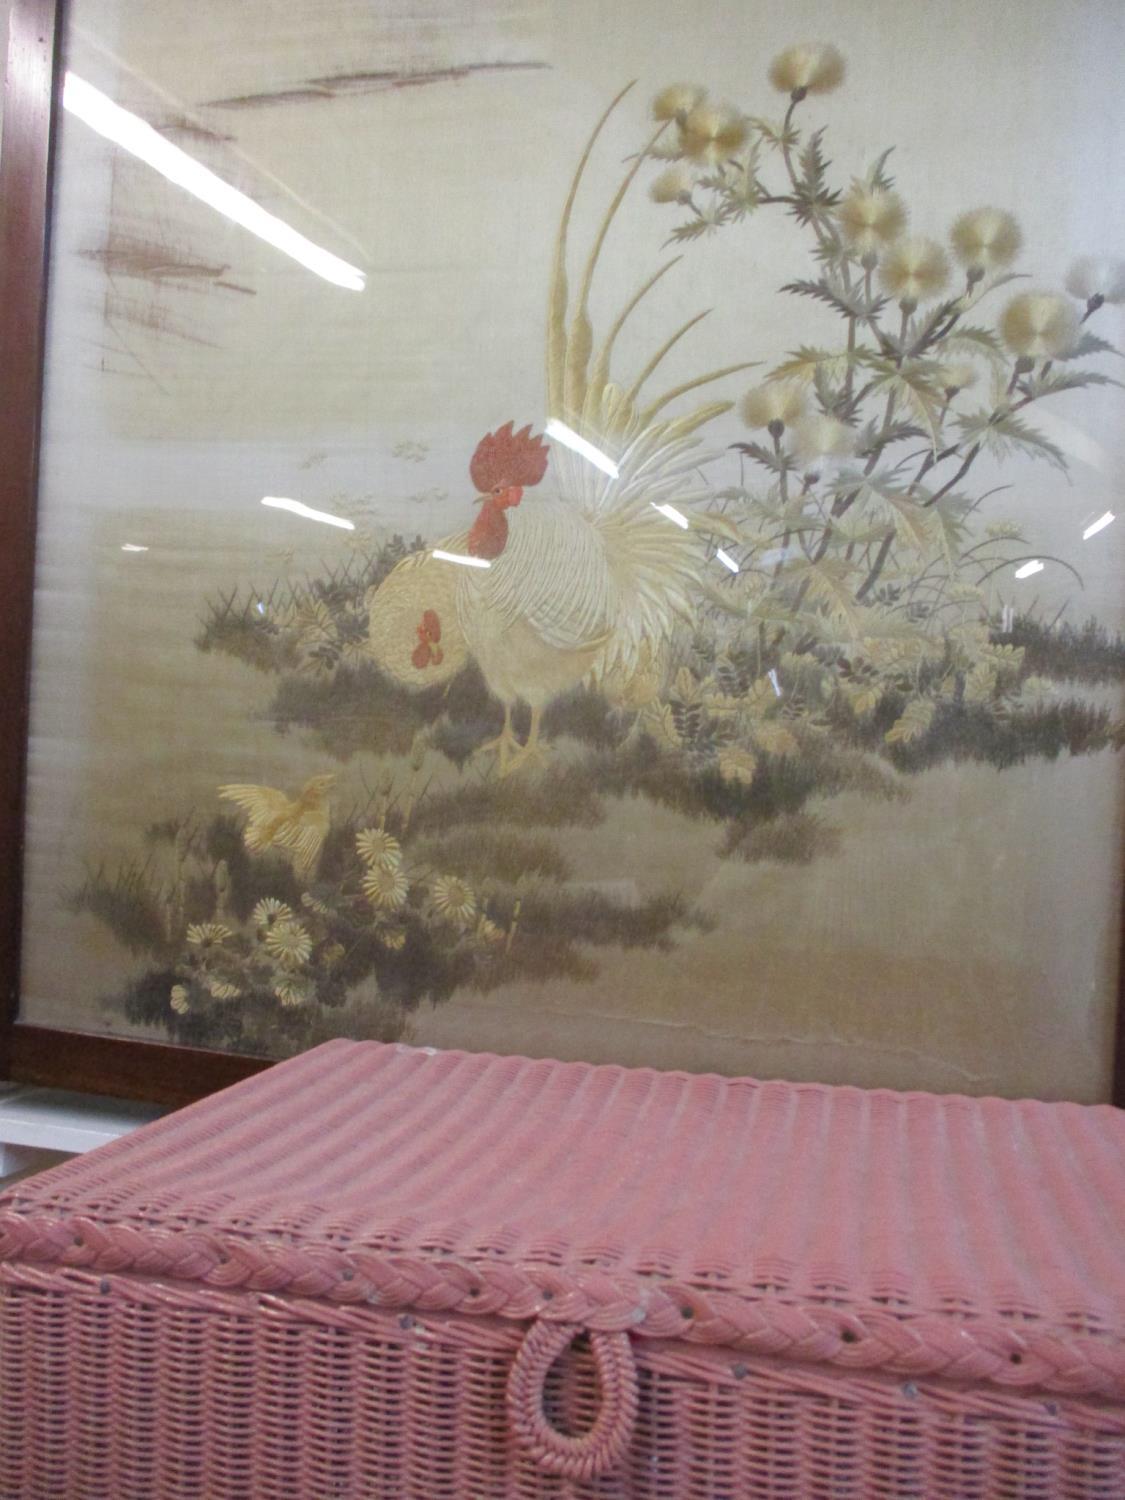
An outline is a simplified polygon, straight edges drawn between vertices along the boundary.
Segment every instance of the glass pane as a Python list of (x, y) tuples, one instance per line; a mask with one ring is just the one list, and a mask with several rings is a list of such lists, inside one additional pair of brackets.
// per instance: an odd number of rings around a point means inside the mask
[(1124, 437), (1118, 376), (1125, 233), (1109, 174), (1122, 157), (1124, 12), (1118, 5), (1032, 0), (1020, 7), (843, 0), (835, 6), (426, 0), (410, 5), (72, 0), (57, 170), (37, 587), (23, 1019), (279, 1056), (333, 1035), (893, 1086), (1102, 1099), (1109, 1087), (1120, 886), (1121, 496)]

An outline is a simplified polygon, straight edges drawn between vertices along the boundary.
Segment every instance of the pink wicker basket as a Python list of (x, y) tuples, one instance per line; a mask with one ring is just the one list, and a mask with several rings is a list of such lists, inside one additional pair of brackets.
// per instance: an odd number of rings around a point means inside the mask
[(761, 1497), (1094, 1497), (1125, 1498), (1125, 1116), (1108, 1108), (871, 1092), (332, 1042), (0, 1196), (0, 1492), (5, 1500), (385, 1500), (494, 1500), (551, 1496), (715, 1500)]

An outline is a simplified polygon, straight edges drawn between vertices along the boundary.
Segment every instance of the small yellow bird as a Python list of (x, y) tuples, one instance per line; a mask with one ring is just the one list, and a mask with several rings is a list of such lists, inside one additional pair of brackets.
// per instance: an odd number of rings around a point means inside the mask
[(247, 849), (257, 852), (273, 847), (284, 849), (292, 855), (295, 873), (306, 876), (316, 867), (330, 824), (328, 792), (335, 780), (333, 772), (312, 777), (293, 800), (282, 790), (250, 784), (229, 784), (218, 788), (220, 797), (234, 802), (247, 813), (248, 819), (243, 836)]

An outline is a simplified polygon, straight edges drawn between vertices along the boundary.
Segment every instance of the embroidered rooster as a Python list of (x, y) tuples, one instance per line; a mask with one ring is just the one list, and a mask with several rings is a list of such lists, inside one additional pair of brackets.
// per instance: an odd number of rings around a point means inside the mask
[[(585, 265), (574, 307), (568, 307), (566, 267), (569, 220), (586, 161), (609, 112), (596, 129), (571, 186), (558, 236), (548, 310), (547, 408), (578, 445), (546, 447), (542, 438), (510, 422), (480, 440), (469, 466), (480, 510), (469, 531), (443, 541), (438, 549), (476, 562), (459, 566), (426, 551), (406, 558), (368, 598), (370, 654), (399, 680), (420, 687), (446, 679), (471, 656), (504, 710), (504, 730), (485, 748), (497, 751), (501, 773), (544, 759), (541, 718), (550, 702), (584, 681), (627, 683), (641, 666), (657, 658), (679, 622), (690, 621), (706, 556), (703, 536), (708, 524), (691, 509), (710, 494), (698, 471), (716, 455), (699, 452), (697, 431), (730, 408), (730, 402), (709, 403), (677, 416), (663, 416), (667, 406), (697, 387), (747, 367), (744, 363), (708, 372), (645, 401), (641, 392), (661, 362), (702, 313), (671, 334), (632, 381), (620, 386), (609, 378), (615, 341), (630, 314), (676, 261), (664, 265), (634, 294), (596, 349), (587, 306), (595, 268), (607, 230), (647, 151), (634, 163), (604, 220)], [(531, 709), (528, 737), (521, 745), (512, 725), (513, 708), (521, 701)], [(601, 468), (584, 455), (582, 445), (603, 457)], [(539, 490), (550, 458), (553, 484)]]

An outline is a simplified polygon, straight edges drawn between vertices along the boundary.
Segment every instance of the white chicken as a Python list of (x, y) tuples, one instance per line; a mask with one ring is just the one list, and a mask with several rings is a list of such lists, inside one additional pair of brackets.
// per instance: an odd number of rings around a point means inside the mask
[[(436, 550), (472, 559), (477, 566), (457, 566), (429, 551), (407, 557), (369, 597), (369, 649), (376, 660), (402, 682), (423, 688), (454, 674), (470, 656), (504, 709), (504, 727), (494, 747), (502, 774), (544, 757), (540, 731), (542, 712), (553, 700), (581, 683), (627, 682), (641, 665), (657, 659), (679, 623), (689, 619), (706, 557), (706, 522), (691, 509), (710, 494), (698, 471), (716, 456), (700, 452), (698, 430), (731, 407), (715, 401), (674, 417), (661, 415), (679, 396), (747, 366), (742, 363), (706, 373), (645, 402), (640, 393), (657, 366), (702, 313), (672, 334), (628, 386), (610, 380), (612, 350), (625, 321), (675, 261), (662, 266), (631, 298), (596, 352), (588, 310), (592, 279), (606, 231), (646, 153), (631, 167), (597, 234), (571, 311), (566, 280), (567, 236), (579, 182), (608, 110), (594, 132), (572, 183), (558, 235), (548, 309), (547, 390), (550, 432), (564, 437), (549, 450), (527, 427), (516, 433), (511, 422), (480, 441), (469, 469), (482, 508), (469, 532), (444, 540)], [(519, 701), (530, 707), (530, 730), (522, 745), (513, 730), (512, 710)], [(550, 453), (553, 484), (539, 491)], [(585, 456), (594, 447), (605, 468)]]

